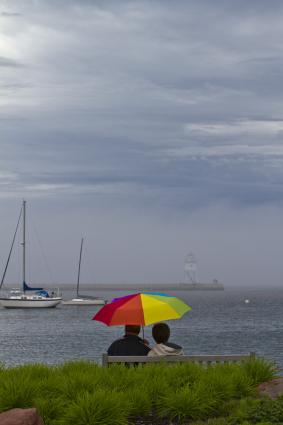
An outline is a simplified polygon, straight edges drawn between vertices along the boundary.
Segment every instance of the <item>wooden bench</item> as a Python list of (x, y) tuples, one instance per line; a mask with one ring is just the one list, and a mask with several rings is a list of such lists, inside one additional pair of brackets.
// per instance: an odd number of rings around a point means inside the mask
[(147, 356), (108, 356), (105, 352), (102, 356), (102, 366), (107, 367), (111, 364), (117, 364), (121, 363), (132, 364), (138, 364), (159, 363), (163, 362), (168, 363), (181, 363), (190, 362), (202, 364), (207, 365), (218, 363), (235, 363), (245, 361), (256, 357), (254, 352), (251, 352), (247, 354), (223, 355), (200, 355), (162, 356), (151, 357)]

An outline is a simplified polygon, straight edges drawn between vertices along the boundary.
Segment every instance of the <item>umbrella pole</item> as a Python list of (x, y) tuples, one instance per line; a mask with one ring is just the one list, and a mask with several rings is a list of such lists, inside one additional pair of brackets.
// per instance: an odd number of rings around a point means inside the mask
[(144, 339), (144, 326), (142, 324), (142, 329), (143, 341)]

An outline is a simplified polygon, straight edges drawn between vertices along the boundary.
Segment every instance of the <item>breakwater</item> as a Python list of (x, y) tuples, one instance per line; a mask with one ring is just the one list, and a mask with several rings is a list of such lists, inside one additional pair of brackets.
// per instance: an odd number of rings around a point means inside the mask
[[(106, 283), (86, 284), (81, 284), (80, 287), (81, 290), (99, 290), (108, 291), (127, 290), (142, 291), (140, 290), (158, 291), (175, 290), (186, 291), (199, 290), (203, 291), (212, 290), (224, 290), (224, 285), (217, 281), (218, 282), (206, 283), (146, 283), (132, 284), (120, 283), (110, 284)], [(59, 284), (61, 289), (73, 289), (75, 285), (65, 284)]]

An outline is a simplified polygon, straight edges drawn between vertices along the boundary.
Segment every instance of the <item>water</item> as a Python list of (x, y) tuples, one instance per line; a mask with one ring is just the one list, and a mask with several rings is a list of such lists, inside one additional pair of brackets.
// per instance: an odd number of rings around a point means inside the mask
[[(182, 345), (186, 354), (228, 354), (247, 353), (253, 350), (258, 355), (273, 360), (282, 368), (283, 364), (283, 322), (282, 318), (283, 290), (228, 290), (222, 291), (186, 292), (176, 291), (176, 294), (194, 308), (181, 319), (168, 322), (170, 324), (172, 336), (171, 340)], [(50, 364), (56, 364), (67, 360), (88, 359), (100, 362), (102, 353), (106, 351), (111, 342), (123, 334), (123, 327), (108, 327), (102, 324), (91, 320), (93, 316), (100, 307), (90, 306), (67, 306), (61, 305), (54, 309), (32, 310), (12, 310), (0, 308), (0, 361), (9, 366), (27, 363), (35, 363), (42, 362)], [(108, 299), (123, 295), (126, 291), (106, 292), (98, 291), (96, 295)], [(152, 344), (151, 333), (151, 326), (145, 328), (145, 336)], [(65, 291), (64, 298), (68, 299), (74, 297), (72, 291)], [(246, 303), (247, 298), (250, 302)]]

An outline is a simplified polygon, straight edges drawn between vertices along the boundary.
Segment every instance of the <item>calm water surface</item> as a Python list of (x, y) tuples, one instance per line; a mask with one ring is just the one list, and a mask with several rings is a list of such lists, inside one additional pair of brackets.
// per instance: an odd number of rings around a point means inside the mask
[[(170, 321), (172, 333), (172, 341), (183, 345), (186, 354), (234, 354), (255, 351), (257, 354), (273, 360), (283, 369), (283, 290), (231, 290), (227, 289), (223, 291), (206, 291), (186, 292), (176, 291), (176, 295), (186, 301), (193, 309), (180, 320)], [(102, 324), (91, 320), (93, 316), (100, 307), (90, 306), (67, 306), (61, 305), (54, 309), (32, 310), (8, 310), (0, 308), (0, 361), (8, 365), (15, 365), (42, 362), (50, 364), (60, 363), (67, 360), (82, 359), (101, 360), (101, 354), (106, 351), (111, 342), (123, 333), (123, 327), (108, 327)], [(104, 292), (100, 291), (95, 294), (109, 300), (126, 292)], [(145, 337), (151, 341), (151, 326), (145, 328)], [(68, 299), (74, 297), (72, 291), (64, 291), (64, 298)], [(250, 303), (246, 304), (244, 299), (249, 299)]]

